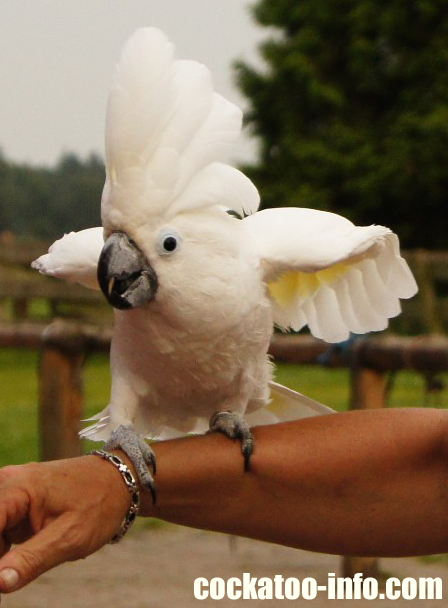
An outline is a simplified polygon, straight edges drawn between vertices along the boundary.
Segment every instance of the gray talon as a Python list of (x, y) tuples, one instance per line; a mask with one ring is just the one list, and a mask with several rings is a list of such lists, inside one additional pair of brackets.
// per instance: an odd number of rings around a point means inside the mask
[(217, 411), (211, 418), (209, 424), (209, 430), (212, 432), (220, 432), (232, 439), (237, 439), (241, 441), (241, 450), (244, 457), (244, 468), (247, 472), (250, 467), (250, 457), (254, 449), (254, 441), (253, 436), (243, 416), (229, 411)]
[(152, 448), (129, 426), (120, 425), (114, 432), (104, 446), (104, 450), (109, 451), (116, 449), (120, 449), (125, 452), (135, 467), (140, 482), (151, 494), (154, 505), (156, 502), (156, 492), (153, 478), (147, 466), (151, 466), (155, 475), (156, 469), (156, 460)]

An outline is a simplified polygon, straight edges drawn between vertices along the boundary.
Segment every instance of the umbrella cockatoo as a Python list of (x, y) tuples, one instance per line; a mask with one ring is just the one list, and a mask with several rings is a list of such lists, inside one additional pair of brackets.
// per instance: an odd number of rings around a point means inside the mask
[(109, 97), (106, 122), (106, 179), (102, 200), (102, 227), (71, 233), (52, 245), (48, 253), (32, 264), (43, 273), (101, 289), (109, 303), (116, 308), (111, 353), (112, 385), (110, 403), (81, 435), (106, 442), (106, 448), (122, 447), (132, 459), (142, 482), (154, 493), (153, 479), (147, 465), (155, 465), (151, 449), (143, 440), (211, 429), (241, 440), (247, 467), (254, 443), (248, 425), (278, 420), (266, 407), (271, 399), (300, 404), (289, 418), (328, 412), (328, 408), (272, 382), (272, 368), (267, 352), (274, 324), (285, 330), (308, 326), (314, 336), (333, 343), (346, 339), (350, 332), (362, 333), (385, 329), (390, 318), (400, 313), (400, 298), (410, 298), (417, 290), (414, 278), (400, 254), (397, 236), (384, 226), (358, 227), (337, 214), (302, 208), (282, 208), (258, 211), (259, 195), (251, 180), (224, 161), (229, 148), (241, 131), (242, 111), (214, 91), (209, 70), (198, 62), (175, 59), (173, 46), (159, 29), (138, 29), (124, 47)]

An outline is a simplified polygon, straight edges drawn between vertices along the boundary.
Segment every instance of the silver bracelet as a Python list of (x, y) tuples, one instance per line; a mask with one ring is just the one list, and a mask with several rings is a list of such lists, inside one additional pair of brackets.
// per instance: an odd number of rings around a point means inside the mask
[(106, 460), (107, 460), (117, 468), (120, 473), (129, 492), (131, 497), (131, 503), (127, 513), (123, 521), (120, 529), (112, 538), (109, 542), (109, 544), (117, 543), (125, 534), (135, 520), (138, 514), (140, 503), (140, 495), (137, 483), (128, 466), (116, 455), (103, 450), (94, 450), (89, 454), (96, 455)]

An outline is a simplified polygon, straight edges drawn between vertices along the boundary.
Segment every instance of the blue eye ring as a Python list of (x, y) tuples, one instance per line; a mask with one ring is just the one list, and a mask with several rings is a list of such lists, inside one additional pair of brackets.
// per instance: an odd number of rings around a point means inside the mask
[(162, 229), (158, 236), (157, 247), (158, 253), (163, 256), (168, 256), (173, 254), (178, 251), (181, 243), (181, 238), (177, 232), (173, 230), (169, 229)]

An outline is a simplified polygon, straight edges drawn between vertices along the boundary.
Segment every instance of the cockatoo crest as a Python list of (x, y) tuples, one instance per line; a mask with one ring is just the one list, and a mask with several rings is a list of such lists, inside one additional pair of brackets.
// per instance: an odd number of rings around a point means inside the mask
[(102, 203), (102, 219), (106, 232), (140, 225), (154, 217), (168, 219), (177, 213), (224, 203), (239, 213), (251, 213), (257, 210), (259, 202), (258, 192), (252, 182), (238, 170), (222, 162), (241, 131), (242, 114), (240, 109), (213, 91), (212, 79), (208, 69), (197, 61), (175, 60), (173, 46), (161, 31), (154, 28), (136, 30), (125, 46), (117, 66), (108, 104), (106, 122), (106, 180)]

